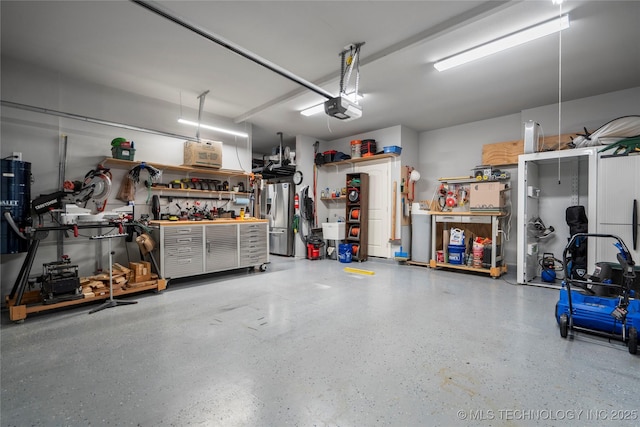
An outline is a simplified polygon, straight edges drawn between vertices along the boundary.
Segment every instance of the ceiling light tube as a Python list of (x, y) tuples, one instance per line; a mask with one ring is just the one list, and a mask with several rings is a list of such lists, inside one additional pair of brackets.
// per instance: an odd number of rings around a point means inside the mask
[[(305, 116), (309, 116), (317, 114), (325, 111), (324, 108), (324, 103), (322, 103), (312, 106), (300, 111), (300, 114)], [(356, 97), (360, 100), (364, 98), (364, 95), (360, 94)], [(351, 92), (347, 94), (347, 96), (352, 97), (354, 93), (355, 92)]]
[(569, 15), (563, 15), (563, 16), (547, 21), (495, 40), (452, 56), (433, 64), (438, 71), (443, 71), (493, 54), (525, 43), (560, 31), (569, 27)]
[(218, 132), (232, 135), (245, 138), (249, 138), (247, 133), (230, 130), (212, 126), (204, 124), (198, 124), (197, 122), (189, 121), (181, 118), (177, 121), (182, 124), (198, 127)]
[(324, 112), (324, 103), (321, 103), (305, 109), (300, 111), (300, 114), (304, 116), (309, 116)]

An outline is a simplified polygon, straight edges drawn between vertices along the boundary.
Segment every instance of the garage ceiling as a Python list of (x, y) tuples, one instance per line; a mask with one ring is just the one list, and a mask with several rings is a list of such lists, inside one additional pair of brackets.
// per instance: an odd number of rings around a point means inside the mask
[(436, 72), (432, 62), (558, 15), (561, 11), (570, 15), (571, 27), (562, 33), (562, 101), (640, 86), (640, 1), (568, 1), (557, 7), (550, 1), (165, 1), (156, 3), (184, 20), (220, 36), (337, 95), (339, 86), (339, 52), (350, 43), (363, 42), (360, 79), (364, 117), (347, 123), (320, 114), (306, 118), (298, 113), (301, 109), (322, 102), (325, 98), (129, 1), (1, 1), (2, 20), (2, 56), (34, 63), (77, 78), (198, 109), (197, 95), (209, 89), (204, 110), (214, 114), (254, 124), (254, 152), (267, 152), (279, 140), (275, 133), (282, 131), (287, 139), (299, 134), (329, 140), (400, 124), (420, 132), (500, 116), (558, 101), (559, 35), (553, 35), (445, 72)]

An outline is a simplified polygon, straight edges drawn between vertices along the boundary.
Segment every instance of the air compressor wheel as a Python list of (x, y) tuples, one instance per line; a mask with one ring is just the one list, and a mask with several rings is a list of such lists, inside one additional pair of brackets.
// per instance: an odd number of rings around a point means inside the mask
[(638, 332), (636, 328), (635, 327), (631, 327), (628, 332), (629, 334), (628, 347), (630, 355), (631, 354), (636, 354), (637, 352), (638, 340)]

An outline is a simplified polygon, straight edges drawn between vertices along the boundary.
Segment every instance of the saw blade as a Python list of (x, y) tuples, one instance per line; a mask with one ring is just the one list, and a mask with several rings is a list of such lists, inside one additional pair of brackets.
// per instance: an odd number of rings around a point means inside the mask
[(103, 174), (97, 174), (87, 179), (84, 184), (86, 188), (92, 187), (92, 191), (91, 198), (98, 200), (106, 199), (110, 193), (111, 187), (111, 179), (107, 175)]

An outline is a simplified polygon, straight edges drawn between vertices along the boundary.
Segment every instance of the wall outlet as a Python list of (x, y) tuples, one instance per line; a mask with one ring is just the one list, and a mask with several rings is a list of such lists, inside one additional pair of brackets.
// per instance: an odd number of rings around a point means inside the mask
[(13, 152), (12, 155), (14, 160), (21, 161), (22, 161), (22, 152)]
[(538, 252), (538, 244), (536, 243), (529, 243), (527, 246), (527, 255), (536, 255)]

